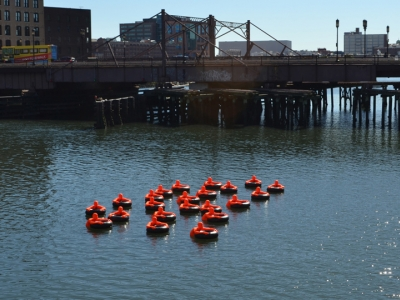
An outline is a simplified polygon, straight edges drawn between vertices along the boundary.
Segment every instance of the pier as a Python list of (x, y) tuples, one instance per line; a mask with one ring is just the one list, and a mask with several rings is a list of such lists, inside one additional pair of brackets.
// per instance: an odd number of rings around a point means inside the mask
[[(96, 128), (102, 128), (132, 122), (147, 122), (167, 126), (180, 126), (194, 124), (202, 124), (227, 128), (234, 128), (255, 125), (294, 130), (320, 125), (322, 116), (328, 111), (327, 88), (315, 90), (277, 89), (258, 88), (253, 90), (235, 89), (212, 89), (200, 90), (157, 88), (131, 97), (112, 99), (97, 99), (96, 104)], [(348, 86), (340, 88), (339, 109), (346, 110), (348, 105), (353, 117), (353, 126), (361, 125), (364, 118), (367, 128), (371, 119), (373, 128), (376, 124), (377, 117), (381, 118), (382, 127), (392, 128), (392, 118), (397, 115), (400, 90), (387, 90), (387, 85), (382, 89), (354, 87), (351, 91)], [(376, 116), (376, 96), (382, 96), (382, 116)], [(331, 110), (334, 105), (333, 88), (331, 88)], [(398, 122), (397, 127), (400, 131), (400, 118), (397, 118)]]

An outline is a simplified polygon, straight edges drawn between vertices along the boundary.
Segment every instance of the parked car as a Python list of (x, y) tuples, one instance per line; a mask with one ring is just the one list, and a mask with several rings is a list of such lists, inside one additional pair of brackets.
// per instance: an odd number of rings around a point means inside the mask
[(64, 62), (76, 62), (76, 59), (74, 57), (68, 56), (63, 56), (65, 57), (61, 57), (59, 61)]

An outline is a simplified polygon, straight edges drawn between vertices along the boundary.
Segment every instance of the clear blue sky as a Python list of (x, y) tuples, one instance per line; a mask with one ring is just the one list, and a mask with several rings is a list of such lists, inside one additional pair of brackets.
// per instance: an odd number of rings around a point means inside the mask
[[(117, 36), (119, 32), (119, 24), (137, 21), (154, 16), (163, 9), (169, 14), (202, 18), (207, 18), (211, 13), (217, 20), (244, 23), (248, 20), (275, 38), (283, 40), (290, 40), (294, 50), (315, 50), (319, 48), (336, 49), (336, 19), (340, 19), (339, 34), (339, 50), (343, 50), (343, 33), (353, 31), (358, 27), (363, 31), (362, 23), (364, 18), (368, 21), (367, 34), (386, 34), (386, 25), (390, 25), (389, 42), (394, 42), (400, 38), (400, 24), (399, 20), (400, 0), (369, 1), (365, 0), (333, 0), (329, 1), (319, 0), (256, 0), (246, 1), (224, 0), (167, 1), (155, 0), (139, 1), (131, 0), (44, 0), (44, 5), (52, 7), (77, 8), (90, 9), (92, 20), (92, 38), (104, 38)], [(251, 35), (251, 40), (271, 40), (271, 38), (252, 26)], [(243, 39), (237, 35), (232, 33), (223, 37), (220, 41), (238, 41)]]

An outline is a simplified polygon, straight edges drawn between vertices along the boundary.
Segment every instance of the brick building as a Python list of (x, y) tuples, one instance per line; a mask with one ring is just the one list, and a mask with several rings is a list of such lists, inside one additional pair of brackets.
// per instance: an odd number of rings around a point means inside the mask
[(3, 46), (29, 45), (36, 44), (45, 44), (44, 19), (44, 11), (43, 0), (0, 0), (0, 48)]

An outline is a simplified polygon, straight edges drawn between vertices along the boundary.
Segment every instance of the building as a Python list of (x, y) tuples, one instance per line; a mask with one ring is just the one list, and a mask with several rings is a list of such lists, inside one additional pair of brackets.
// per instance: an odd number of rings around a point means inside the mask
[(52, 44), (57, 45), (58, 53), (58, 57), (68, 56), (72, 56), (79, 60), (91, 56), (92, 51), (91, 38), (91, 11), (87, 9), (77, 9), (50, 7), (44, 7), (44, 13), (45, 38), (44, 42), (47, 44)]
[(139, 42), (142, 40), (157, 40), (157, 19), (143, 19), (143, 21), (138, 21), (134, 23), (128, 23), (120, 24), (120, 34), (125, 36), (125, 41), (135, 42)]
[[(260, 47), (255, 46), (251, 47), (250, 56), (269, 56), (270, 54), (275, 55), (279, 55), (283, 50), (283, 54), (288, 54), (292, 46), (292, 42), (287, 40), (283, 40), (279, 41), (269, 40), (271, 41), (251, 41)], [(225, 56), (230, 53), (234, 50), (236, 52), (240, 51), (242, 57), (247, 51), (247, 41), (220, 41), (219, 44), (220, 51), (219, 54), (221, 56)], [(265, 51), (261, 50), (260, 48), (264, 49)], [(269, 53), (265, 53), (266, 50)]]
[[(166, 16), (165, 23), (165, 37), (167, 41), (167, 52), (169, 56), (180, 54), (188, 55), (193, 57), (203, 52), (205, 56), (209, 55), (208, 45), (207, 40), (209, 39), (208, 34), (208, 23), (199, 18), (176, 16)], [(161, 15), (157, 15), (155, 18), (147, 19), (133, 23), (128, 23), (120, 24), (120, 35), (130, 42), (137, 42), (149, 40), (153, 40), (159, 43), (162, 39), (162, 22)]]
[(397, 55), (397, 59), (400, 55), (400, 44), (391, 44), (387, 47), (374, 47), (373, 52), (374, 55), (382, 56), (387, 57), (387, 53), (388, 51), (389, 57), (396, 57)]
[(44, 11), (43, 0), (0, 0), (0, 48), (4, 46), (28, 45), (37, 44), (45, 44), (44, 17)]
[[(363, 35), (359, 28), (356, 28), (355, 32), (344, 32), (344, 55), (371, 55), (375, 54), (373, 50), (374, 48), (385, 47), (387, 46), (387, 34), (367, 34)], [(363, 51), (365, 46), (366, 52)]]
[[(155, 59), (161, 59), (162, 55), (160, 47), (156, 44), (154, 40), (143, 40), (140, 42), (122, 41), (118, 41), (114, 39), (106, 39), (101, 38), (92, 41), (92, 56), (100, 60), (112, 60), (115, 58), (119, 60), (124, 59), (124, 58), (128, 61), (132, 60)], [(172, 45), (167, 45), (167, 52), (172, 54), (175, 50), (175, 47)]]

